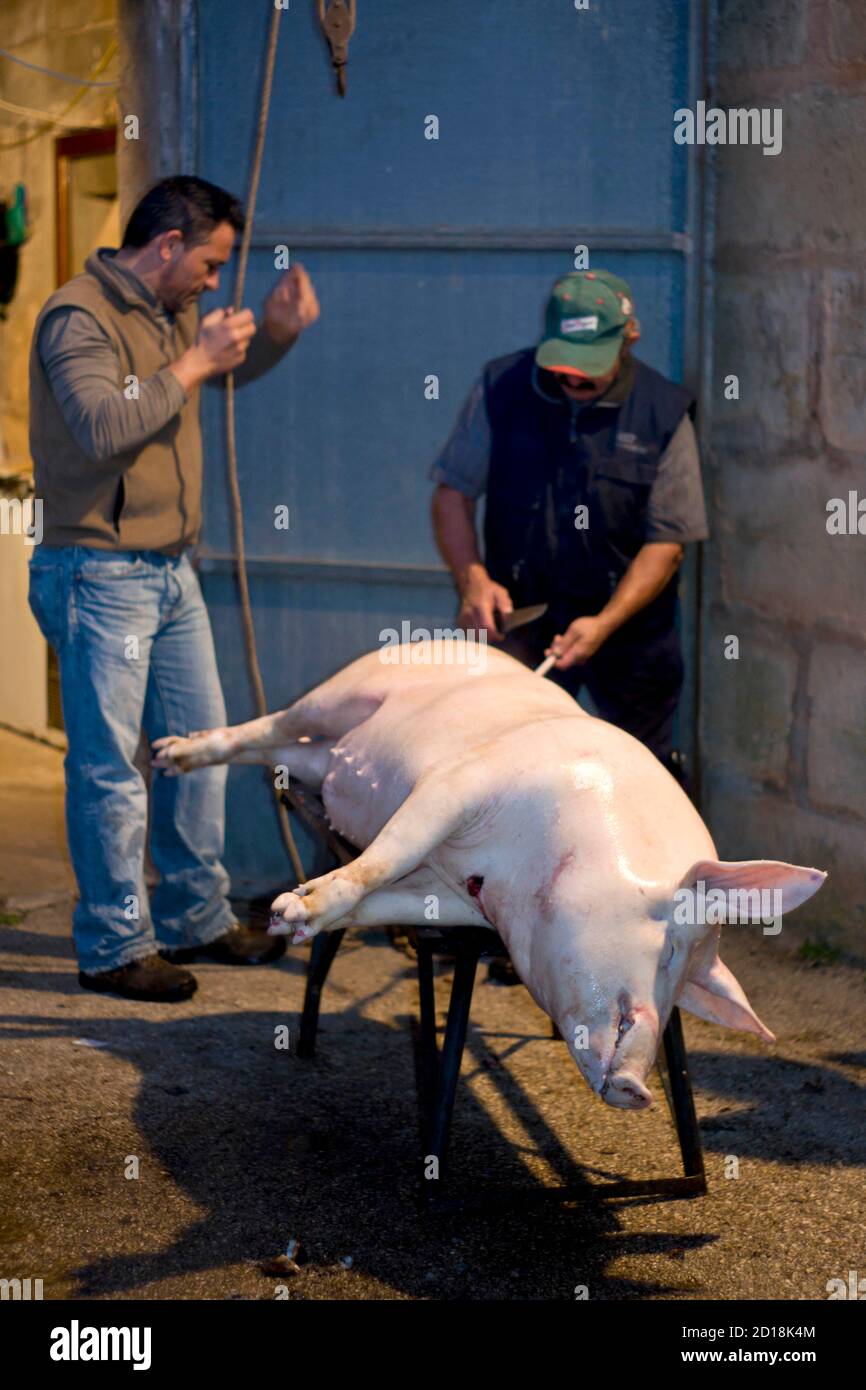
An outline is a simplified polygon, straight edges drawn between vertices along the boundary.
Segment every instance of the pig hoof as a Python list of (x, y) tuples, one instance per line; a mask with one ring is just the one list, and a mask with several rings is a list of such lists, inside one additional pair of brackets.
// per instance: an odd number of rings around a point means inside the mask
[(601, 1093), (604, 1100), (609, 1104), (618, 1108), (639, 1109), (647, 1108), (653, 1104), (652, 1094), (636, 1075), (630, 1072), (619, 1072), (608, 1080)]
[(287, 922), (284, 917), (272, 915), (267, 930), (269, 935), (287, 935), (292, 934), (292, 944), (302, 944), (316, 935), (315, 929), (305, 923)]
[[(308, 923), (310, 917), (310, 913), (307, 906), (296, 892), (290, 892), (280, 896), (272, 903), (271, 912), (271, 928), (285, 932)], [(282, 924), (280, 929), (277, 924)]]

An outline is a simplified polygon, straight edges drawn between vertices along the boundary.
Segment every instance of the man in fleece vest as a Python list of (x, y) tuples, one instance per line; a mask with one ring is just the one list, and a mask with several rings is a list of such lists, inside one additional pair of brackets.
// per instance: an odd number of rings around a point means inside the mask
[[(676, 624), (678, 573), (685, 543), (708, 537), (690, 394), (631, 355), (640, 333), (628, 284), (608, 271), (571, 273), (553, 285), (540, 344), (489, 362), (472, 391), (449, 440), (435, 464), (434, 522), (440, 550), (455, 577), (461, 598), (460, 626), (484, 630), (498, 642), (497, 618), (517, 607), (547, 603), (547, 615), (508, 637), (506, 648), (531, 665), (557, 654), (552, 677), (576, 697), (585, 684), (600, 716), (638, 737), (675, 773), (671, 733), (684, 672)], [(484, 561), (479, 555), (475, 526), (476, 499), (486, 492)]]
[(156, 778), (152, 788), (150, 850), (161, 880), (149, 899), (143, 877), (148, 808), (145, 783), (134, 762), (142, 727), (149, 738), (223, 724), (225, 713), (208, 617), (187, 551), (197, 542), (201, 521), (202, 451), (199, 417), (199, 386), (233, 371), (239, 387), (274, 367), (319, 312), (315, 294), (302, 266), (286, 272), (267, 296), (258, 329), (249, 308), (236, 313), (217, 309), (199, 319), (198, 299), (205, 290), (216, 290), (244, 217), (238, 200), (205, 180), (179, 175), (156, 184), (132, 212), (120, 250), (98, 249), (86, 261), (86, 269), (49, 297), (35, 324), (30, 363), (30, 441), (37, 497), (43, 500), (44, 538), (30, 562), (30, 604), (43, 633), (58, 653), (67, 748), (67, 837), (80, 894), (73, 925), (82, 986), (139, 1000), (173, 1001), (190, 997), (196, 978), (182, 964), (200, 956), (230, 964), (255, 964), (276, 958), (283, 942), (237, 924), (228, 900), (229, 879), (222, 865), (226, 768), (210, 768), (197, 778)]

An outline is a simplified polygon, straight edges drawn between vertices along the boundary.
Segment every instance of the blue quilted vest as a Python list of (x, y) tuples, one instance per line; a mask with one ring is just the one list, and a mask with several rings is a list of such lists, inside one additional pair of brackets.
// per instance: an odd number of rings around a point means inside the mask
[[(492, 434), (485, 517), (485, 560), (490, 576), (507, 588), (516, 607), (545, 601), (575, 617), (600, 611), (644, 542), (648, 498), (660, 459), (683, 416), (695, 406), (690, 393), (636, 359), (631, 362), (632, 386), (621, 405), (571, 406), (548, 374), (536, 368), (532, 347), (488, 363), (484, 371), (485, 401)], [(661, 593), (625, 626), (632, 632), (660, 632), (674, 624), (678, 584), (676, 575)]]

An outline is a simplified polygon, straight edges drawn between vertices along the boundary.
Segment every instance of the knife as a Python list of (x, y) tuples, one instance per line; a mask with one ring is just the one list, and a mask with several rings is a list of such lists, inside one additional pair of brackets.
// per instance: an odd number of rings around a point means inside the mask
[(502, 635), (506, 635), (516, 628), (532, 622), (544, 615), (548, 609), (548, 604), (544, 603), (516, 609), (505, 615), (499, 614), (498, 630)]

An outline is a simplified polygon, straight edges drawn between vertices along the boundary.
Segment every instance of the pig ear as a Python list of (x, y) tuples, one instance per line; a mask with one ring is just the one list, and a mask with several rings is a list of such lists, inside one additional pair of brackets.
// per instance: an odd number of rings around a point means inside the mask
[(711, 889), (780, 890), (782, 894), (782, 911), (787, 912), (808, 900), (821, 886), (827, 877), (826, 873), (815, 868), (798, 866), (781, 861), (765, 860), (737, 861), (722, 861), (706, 859), (698, 861), (688, 870), (678, 886), (679, 889), (694, 889), (698, 881), (703, 881), (708, 893)]
[(698, 967), (682, 988), (678, 1002), (686, 1010), (707, 1021), (719, 1023), (732, 1029), (754, 1033), (767, 1042), (774, 1042), (775, 1038), (753, 1011), (745, 994), (735, 977), (717, 955), (708, 966)]

